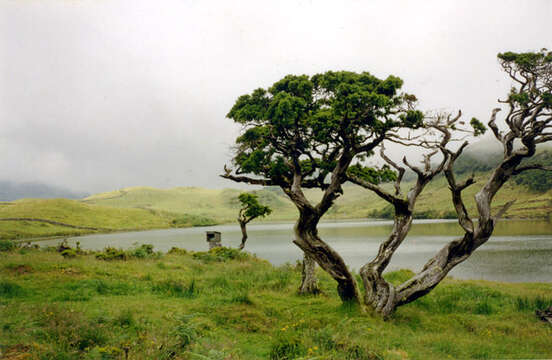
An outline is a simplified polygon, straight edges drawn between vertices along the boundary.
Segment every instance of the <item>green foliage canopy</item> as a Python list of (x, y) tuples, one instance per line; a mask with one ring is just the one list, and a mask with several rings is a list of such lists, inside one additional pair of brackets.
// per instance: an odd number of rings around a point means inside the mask
[(498, 54), (498, 58), (501, 65), (510, 76), (514, 80), (522, 86), (512, 87), (507, 100), (502, 102), (508, 103), (516, 108), (519, 108), (521, 112), (534, 110), (535, 105), (545, 109), (552, 110), (552, 79), (550, 75), (552, 72), (552, 51), (544, 49), (538, 52), (529, 52), (523, 53), (507, 52)]
[(240, 219), (247, 223), (252, 220), (258, 217), (263, 217), (268, 215), (273, 211), (270, 207), (259, 204), (258, 198), (256, 194), (248, 193), (241, 193), (238, 197), (242, 207), (240, 211)]
[[(399, 92), (403, 83), (400, 78), (393, 76), (380, 79), (366, 72), (359, 73), (343, 71), (312, 75), (288, 75), (267, 89), (260, 88), (238, 98), (227, 117), (244, 126), (244, 130), (237, 140), (234, 161), (237, 174), (250, 174), (264, 178), (263, 185), (277, 185), (289, 189), (295, 176), (301, 177), (301, 186), (324, 188), (328, 186), (324, 181), (342, 159), (348, 156), (348, 165), (352, 159), (370, 155), (373, 148), (382, 141), (388, 131), (401, 127), (416, 128), (423, 126), (423, 113), (414, 109), (415, 96)], [(372, 174), (374, 178), (386, 178), (391, 170), (383, 169), (381, 175)]]

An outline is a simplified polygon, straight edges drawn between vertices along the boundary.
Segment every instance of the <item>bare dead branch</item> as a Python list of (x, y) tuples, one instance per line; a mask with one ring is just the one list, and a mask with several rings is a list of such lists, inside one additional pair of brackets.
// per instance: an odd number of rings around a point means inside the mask
[(405, 200), (388, 192), (379, 186), (366, 181), (354, 175), (348, 174), (347, 176), (347, 180), (353, 183), (370, 190), (374, 192), (378, 196), (391, 204), (396, 204), (404, 201)]
[(497, 139), (501, 142), (503, 141), (503, 138), (496, 124), (496, 114), (502, 110), (500, 108), (496, 108), (492, 110), (492, 112), (491, 117), (488, 123), (488, 124), (496, 138)]
[(532, 165), (519, 166), (514, 170), (513, 175), (517, 175), (525, 171), (531, 170), (535, 170), (552, 171), (552, 166), (545, 166), (541, 164), (530, 164)]
[(395, 162), (390, 159), (385, 153), (385, 149), (384, 144), (383, 142), (380, 147), (380, 155), (384, 161), (390, 165), (398, 171), (397, 179), (394, 183), (395, 193), (396, 196), (401, 194), (401, 189), (400, 185), (406, 170), (405, 168), (400, 166)]
[(238, 176), (232, 175), (228, 173), (225, 173), (225, 174), (218, 175), (223, 178), (231, 180), (237, 182), (242, 182), (254, 185), (258, 185), (269, 186), (279, 185), (279, 184), (270, 179), (257, 179), (244, 176)]

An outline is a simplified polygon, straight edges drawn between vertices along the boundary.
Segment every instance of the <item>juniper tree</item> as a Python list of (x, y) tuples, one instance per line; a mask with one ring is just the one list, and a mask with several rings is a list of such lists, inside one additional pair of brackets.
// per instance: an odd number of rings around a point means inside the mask
[[(423, 114), (414, 108), (416, 97), (399, 92), (403, 83), (400, 78), (393, 76), (380, 79), (366, 72), (360, 73), (342, 71), (330, 72), (321, 74), (296, 76), (288, 75), (267, 89), (258, 88), (250, 94), (239, 97), (227, 116), (242, 125), (242, 131), (236, 142), (233, 164), (233, 169), (225, 168), (224, 178), (253, 185), (279, 186), (295, 205), (300, 213), (294, 228), (295, 238), (293, 242), (304, 252), (302, 292), (314, 292), (318, 290), (315, 278), (315, 261), (336, 280), (338, 293), (342, 300), (359, 302), (359, 294), (356, 282), (341, 256), (318, 235), (317, 226), (321, 218), (343, 192), (342, 184), (347, 181), (346, 171), (354, 160), (369, 157), (390, 131), (403, 127), (416, 128), (422, 124)], [(371, 180), (376, 183), (394, 174), (388, 168), (371, 169)], [(306, 197), (303, 190), (312, 188), (322, 190), (322, 197), (315, 203)]]
[(270, 214), (272, 211), (269, 206), (262, 205), (259, 203), (257, 195), (249, 193), (243, 193), (238, 196), (241, 206), (238, 216), (238, 222), (240, 226), (242, 234), (242, 239), (239, 248), (241, 251), (244, 247), (248, 237), (247, 233), (246, 226), (249, 222), (259, 217), (264, 217)]
[[(528, 170), (552, 170), (537, 162), (525, 163), (521, 162), (535, 155), (536, 145), (552, 141), (552, 53), (543, 49), (539, 52), (521, 53), (506, 52), (498, 55), (499, 63), (515, 83), (506, 99), (498, 101), (506, 106), (507, 112), (499, 125), (497, 115), (501, 108), (495, 108), (492, 112), (488, 125), (495, 137), (503, 145), (503, 157), (475, 196), (477, 222), (473, 221), (464, 204), (462, 192), (476, 182), (472, 176), (458, 182), (453, 171), (455, 162), (468, 144), (467, 140), (459, 146), (454, 145), (454, 134), (461, 130), (460, 111), (456, 117), (442, 115), (426, 119), (424, 129), (429, 132), (434, 131), (440, 135), (427, 137), (428, 133), (406, 139), (396, 134), (388, 136), (386, 140), (408, 146), (416, 146), (427, 149), (422, 167), (413, 166), (404, 158), (401, 165), (387, 157), (382, 143), (380, 150), (381, 158), (398, 172), (393, 192), (364, 180), (365, 174), (362, 167), (352, 167), (349, 171), (349, 180), (374, 192), (394, 207), (394, 224), (391, 234), (381, 245), (375, 258), (360, 268), (360, 273), (365, 289), (364, 303), (385, 316), (389, 315), (399, 306), (409, 303), (430, 292), (456, 266), (464, 261), (478, 248), (487, 242), (492, 234), (496, 223), (514, 202), (509, 202), (491, 212), (493, 198), (503, 185), (514, 176)], [(458, 221), (464, 232), (463, 237), (449, 242), (432, 258), (424, 265), (421, 271), (402, 284), (394, 286), (385, 280), (382, 274), (397, 249), (405, 239), (409, 231), (416, 200), (426, 185), (439, 173), (444, 173), (451, 192), (451, 199), (458, 217)], [(401, 191), (401, 180), (407, 166), (416, 174), (417, 180), (405, 196)], [(470, 122), (474, 136), (483, 133), (486, 128), (478, 121), (473, 118)], [(431, 158), (440, 152), (442, 158), (437, 164), (431, 164)]]

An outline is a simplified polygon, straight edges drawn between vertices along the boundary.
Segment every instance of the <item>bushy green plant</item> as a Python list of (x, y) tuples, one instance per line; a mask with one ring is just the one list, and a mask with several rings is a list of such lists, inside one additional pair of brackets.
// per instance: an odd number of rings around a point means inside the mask
[(139, 258), (144, 258), (154, 256), (153, 245), (149, 244), (142, 244), (141, 246), (131, 249), (128, 252), (131, 258), (132, 257)]
[(193, 258), (207, 262), (212, 262), (214, 261), (219, 262), (223, 262), (231, 260), (243, 260), (247, 259), (249, 255), (237, 249), (228, 248), (224, 247), (216, 247), (206, 252), (197, 252), (193, 253)]
[(111, 260), (127, 260), (131, 258), (136, 258), (140, 259), (149, 258), (157, 258), (163, 255), (159, 252), (155, 252), (153, 245), (149, 244), (142, 244), (142, 245), (126, 250), (114, 248), (115, 247), (107, 247), (102, 251), (95, 255), (97, 259), (110, 261)]
[(5, 252), (14, 250), (16, 248), (16, 244), (14, 241), (8, 240), (0, 240), (0, 252)]
[(95, 255), (96, 259), (101, 260), (111, 261), (112, 260), (126, 260), (128, 257), (125, 251), (116, 248), (110, 247), (106, 247), (103, 251), (98, 253)]
[(180, 248), (176, 247), (172, 247), (168, 252), (168, 254), (181, 255), (187, 255), (188, 253), (189, 252), (185, 249)]
[(77, 252), (73, 249), (70, 248), (62, 251), (61, 254), (64, 258), (73, 258), (77, 257)]

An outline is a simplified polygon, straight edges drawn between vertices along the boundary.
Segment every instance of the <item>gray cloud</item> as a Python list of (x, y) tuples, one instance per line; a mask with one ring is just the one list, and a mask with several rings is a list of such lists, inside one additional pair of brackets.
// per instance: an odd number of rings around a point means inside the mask
[(224, 116), (237, 97), (257, 87), (266, 87), (288, 73), (314, 73), (329, 70), (369, 71), (379, 76), (395, 74), (405, 79), (405, 89), (417, 95), (424, 109), (462, 109), (467, 116), (485, 117), (511, 84), (497, 67), (496, 53), (507, 50), (532, 50), (550, 45), (552, 3), (548, 1), (348, 1), (339, 3), (328, 1), (229, 2), (225, 1), (78, 1), (58, 0), (12, 1), (0, 0), (0, 166), (4, 170), (2, 180), (39, 181), (90, 192), (103, 191), (133, 185), (167, 186), (232, 186), (216, 176), (229, 156), (229, 148), (240, 129)]

